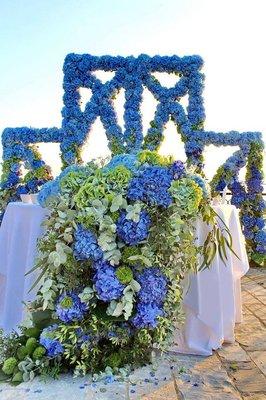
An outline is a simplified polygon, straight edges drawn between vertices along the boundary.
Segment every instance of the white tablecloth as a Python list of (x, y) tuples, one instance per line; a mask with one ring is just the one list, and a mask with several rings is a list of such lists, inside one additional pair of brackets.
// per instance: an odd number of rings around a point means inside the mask
[[(245, 247), (245, 243), (240, 224), (238, 211), (234, 206), (228, 205), (223, 205), (213, 207), (229, 228), (233, 239), (233, 248), (239, 258), (235, 257), (229, 250), (227, 254), (228, 259), (225, 266), (217, 253), (210, 269), (205, 270), (196, 275), (190, 276), (190, 282), (188, 291), (184, 298), (184, 308), (186, 316), (186, 322), (183, 328), (176, 334), (175, 345), (172, 349), (178, 352), (201, 355), (208, 355), (212, 354), (212, 350), (221, 347), (223, 342), (234, 342), (234, 331), (235, 323), (241, 322), (242, 318), (242, 308), (240, 278), (249, 270), (249, 265)], [(199, 244), (203, 244), (208, 230), (207, 226), (201, 222), (197, 222), (196, 231), (197, 239)]]
[(34, 291), (27, 293), (36, 278), (36, 274), (31, 274), (25, 277), (25, 273), (33, 267), (36, 253), (36, 246), (37, 238), (41, 236), (42, 232), (41, 224), (48, 212), (38, 205), (18, 203), (9, 203), (4, 216), (0, 229), (0, 327), (8, 332), (16, 327), (21, 321), (23, 317), (23, 306), (22, 301), (31, 301), (35, 295)]
[[(233, 238), (233, 246), (240, 259), (239, 261), (232, 253), (228, 253), (228, 261), (225, 267), (217, 254), (211, 268), (191, 277), (189, 289), (184, 299), (184, 306), (186, 314), (186, 322), (183, 329), (176, 335), (175, 344), (171, 350), (185, 353), (210, 355), (213, 349), (220, 347), (224, 341), (233, 341), (235, 322), (241, 322), (241, 296), (240, 279), (247, 271), (249, 267), (243, 237), (241, 231), (237, 209), (233, 206), (227, 205), (214, 207), (229, 227)], [(35, 278), (34, 273), (24, 277), (25, 272), (32, 268), (36, 251), (36, 240), (42, 233), (41, 222), (45, 219), (46, 211), (38, 205), (29, 205), (21, 203), (9, 203), (0, 230), (0, 326), (9, 331), (22, 321), (23, 313), (22, 300), (27, 301), (34, 298), (34, 293), (27, 294)], [(202, 222), (198, 222), (196, 231), (198, 243), (202, 244), (205, 240), (208, 229)]]

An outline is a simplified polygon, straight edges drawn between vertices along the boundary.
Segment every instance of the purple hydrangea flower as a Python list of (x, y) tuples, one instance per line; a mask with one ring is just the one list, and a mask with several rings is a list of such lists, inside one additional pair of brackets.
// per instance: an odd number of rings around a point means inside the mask
[(69, 323), (73, 321), (74, 320), (79, 320), (83, 319), (85, 313), (86, 313), (87, 309), (87, 305), (81, 301), (79, 297), (76, 293), (72, 292), (66, 292), (59, 296), (56, 307), (56, 313), (59, 319), (65, 323)]
[(122, 212), (117, 222), (117, 233), (118, 237), (128, 244), (133, 246), (136, 245), (147, 238), (151, 222), (149, 215), (146, 211), (141, 211), (139, 221), (135, 222), (132, 220), (126, 218), (126, 212)]

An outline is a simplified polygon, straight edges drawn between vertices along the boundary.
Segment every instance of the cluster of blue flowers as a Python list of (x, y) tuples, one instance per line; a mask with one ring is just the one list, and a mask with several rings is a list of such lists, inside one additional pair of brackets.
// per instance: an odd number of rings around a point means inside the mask
[(172, 174), (172, 178), (173, 180), (177, 180), (180, 179), (186, 175), (186, 170), (185, 166), (183, 162), (178, 160), (173, 163), (170, 169), (170, 170)]
[(72, 292), (67, 292), (60, 295), (57, 301), (56, 309), (56, 313), (59, 319), (64, 322), (66, 323), (70, 323), (75, 320), (82, 320), (87, 310), (87, 305), (81, 301), (79, 297), (76, 293)]
[(96, 261), (102, 258), (103, 254), (102, 250), (98, 244), (96, 236), (89, 230), (84, 228), (80, 223), (75, 232), (74, 255), (77, 260), (91, 260)]
[(155, 328), (158, 322), (156, 317), (164, 315), (163, 307), (163, 303), (167, 292), (167, 279), (161, 272), (158, 268), (152, 268), (146, 268), (142, 273), (138, 275), (137, 279), (141, 287), (138, 296), (137, 312), (132, 321), (135, 327), (140, 328)]
[(137, 159), (136, 155), (132, 154), (122, 154), (120, 155), (115, 155), (110, 161), (104, 168), (104, 170), (110, 170), (122, 165), (132, 172), (136, 172), (137, 168)]
[(43, 207), (46, 207), (47, 203), (48, 200), (52, 197), (57, 197), (61, 192), (60, 182), (66, 175), (73, 171), (77, 171), (83, 168), (85, 168), (84, 167), (77, 165), (70, 165), (61, 172), (59, 176), (58, 176), (54, 179), (45, 183), (41, 188), (38, 194), (38, 200), (39, 204)]
[(118, 299), (123, 293), (125, 285), (121, 284), (116, 276), (115, 272), (115, 268), (110, 265), (107, 261), (99, 261), (93, 264), (96, 271), (93, 279), (95, 288), (99, 299), (105, 302), (109, 302), (109, 301)]
[[(203, 76), (199, 71), (204, 63), (199, 56), (178, 58), (177, 56), (167, 57), (141, 55), (137, 58), (131, 57), (113, 57), (109, 56), (97, 57), (86, 55), (69, 54), (65, 59), (64, 68), (64, 90), (65, 88), (62, 128), (71, 133), (63, 145), (63, 153), (70, 152), (74, 144), (81, 145), (85, 140), (87, 133), (99, 115), (105, 129), (109, 142), (109, 146), (113, 152), (136, 152), (141, 148), (143, 137), (140, 105), (142, 100), (143, 86), (147, 87), (159, 102), (155, 115), (154, 121), (156, 128), (151, 127), (147, 134), (148, 142), (153, 140), (154, 128), (156, 136), (159, 130), (160, 141), (162, 138), (162, 131), (169, 118), (170, 113), (177, 118), (179, 123), (186, 124), (188, 129), (193, 125), (197, 125), (204, 120), (204, 112), (202, 95), (203, 85)], [(111, 99), (121, 88), (125, 88), (125, 111), (124, 115), (125, 125), (124, 135), (117, 121), (117, 117), (113, 107)], [(153, 71), (166, 72), (180, 72), (180, 79), (172, 89), (164, 87), (150, 75)], [(83, 113), (80, 109), (80, 96), (78, 90), (81, 87), (92, 89), (92, 96)], [(103, 83), (93, 75), (94, 71), (98, 70), (115, 71), (115, 75), (110, 81)], [(181, 105), (176, 106), (176, 101), (187, 94), (189, 94), (188, 117), (185, 113)]]
[(139, 171), (139, 173), (130, 181), (127, 195), (130, 200), (141, 200), (151, 205), (156, 205), (160, 206), (167, 207), (172, 203), (172, 199), (168, 191), (170, 187), (172, 180), (172, 175), (168, 168), (156, 166), (149, 166)]
[(117, 222), (117, 233), (118, 237), (128, 244), (132, 246), (139, 244), (141, 241), (145, 240), (148, 236), (150, 226), (151, 222), (149, 215), (146, 211), (141, 211), (138, 222), (134, 222), (133, 220), (127, 219), (126, 212), (121, 212), (120, 216)]
[[(18, 200), (20, 194), (36, 192), (46, 181), (33, 177), (24, 185), (20, 185), (20, 161), (25, 162), (25, 167), (33, 171), (45, 165), (43, 161), (37, 158), (31, 145), (40, 142), (50, 142), (59, 143), (64, 166), (74, 164), (79, 160), (80, 147), (84, 144), (92, 125), (99, 116), (104, 127), (112, 154), (121, 154), (118, 158), (114, 158), (106, 168), (111, 168), (121, 163), (131, 170), (135, 172), (136, 160), (134, 154), (143, 147), (152, 150), (156, 150), (163, 140), (163, 130), (170, 117), (176, 122), (185, 144), (185, 150), (189, 163), (203, 168), (203, 151), (206, 146), (212, 144), (216, 146), (238, 146), (239, 148), (223, 165), (218, 182), (215, 176), (213, 180), (215, 191), (221, 191), (225, 186), (232, 187), (233, 203), (241, 209), (249, 204), (253, 212), (262, 214), (266, 204), (260, 198), (262, 191), (262, 171), (252, 164), (249, 170), (249, 176), (246, 183), (247, 191), (236, 187), (234, 180), (245, 163), (253, 143), (258, 144), (262, 153), (263, 143), (260, 132), (247, 132), (241, 133), (234, 131), (223, 133), (202, 130), (205, 117), (202, 97), (204, 77), (200, 71), (204, 61), (198, 56), (181, 57), (176, 56), (166, 57), (156, 56), (152, 57), (142, 54), (137, 57), (119, 57), (107, 56), (97, 57), (86, 54), (70, 54), (66, 56), (63, 69), (64, 73), (64, 107), (62, 111), (63, 120), (61, 128), (49, 128), (35, 129), (26, 127), (5, 129), (2, 136), (4, 162), (15, 160), (8, 174), (5, 173), (1, 183), (1, 189), (10, 191), (9, 201)], [(171, 203), (171, 198), (167, 192), (166, 175), (157, 171), (158, 187), (163, 180), (163, 189), (152, 190), (152, 181), (145, 197), (139, 183), (148, 179), (155, 180), (155, 171), (146, 172), (147, 176), (136, 178), (129, 189), (129, 197), (133, 199), (144, 199), (150, 204), (157, 204), (166, 207)], [(140, 108), (144, 86), (147, 88), (157, 100), (158, 104), (153, 121), (144, 139)], [(125, 88), (125, 132), (123, 133), (118, 121), (112, 100), (121, 88)], [(165, 87), (151, 74), (156, 71), (169, 73), (176, 72), (180, 78), (172, 88)], [(38, 201), (44, 206), (48, 197), (55, 195), (59, 191), (57, 183), (45, 185)], [(81, 87), (91, 89), (92, 95), (83, 112), (80, 108), (80, 95), (79, 91)], [(104, 84), (93, 73), (98, 70), (114, 71), (114, 77)], [(182, 176), (182, 164), (175, 164), (172, 170), (175, 180)], [(179, 100), (188, 94), (188, 106), (185, 111)], [(250, 232), (245, 229), (246, 237), (255, 241), (255, 231)]]
[(59, 340), (55, 338), (56, 329), (58, 328), (58, 324), (54, 324), (44, 329), (43, 330), (40, 336), (39, 342), (46, 350), (47, 356), (53, 358), (63, 353), (64, 349), (62, 345)]

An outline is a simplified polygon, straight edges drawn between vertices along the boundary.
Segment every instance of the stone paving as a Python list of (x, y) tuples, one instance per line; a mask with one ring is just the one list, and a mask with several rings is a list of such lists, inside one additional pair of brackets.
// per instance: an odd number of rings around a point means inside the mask
[(223, 400), (228, 399), (266, 400), (266, 269), (251, 269), (249, 272), (242, 280), (243, 316), (243, 323), (236, 325), (236, 343), (225, 345), (211, 357), (198, 361), (190, 371), (191, 377), (191, 381), (197, 379), (198, 375), (202, 377), (200, 384), (200, 391), (190, 388), (185, 376), (181, 376), (178, 380), (178, 388), (181, 393), (177, 394), (173, 382), (155, 392), (144, 397), (147, 400), (172, 399), (208, 399), (212, 400), (217, 399)]
[(158, 359), (153, 370), (148, 366), (137, 370), (131, 374), (127, 382), (114, 382), (106, 385), (102, 382), (92, 383), (90, 379), (80, 378), (74, 379), (68, 375), (64, 376), (58, 381), (51, 381), (44, 383), (37, 379), (30, 383), (24, 383), (15, 388), (5, 384), (0, 385), (0, 400), (135, 400), (139, 399), (148, 400), (266, 400), (266, 269), (253, 269), (242, 279), (243, 309), (243, 323), (236, 326), (236, 343), (225, 345), (210, 357), (206, 357), (179, 355), (171, 355)]

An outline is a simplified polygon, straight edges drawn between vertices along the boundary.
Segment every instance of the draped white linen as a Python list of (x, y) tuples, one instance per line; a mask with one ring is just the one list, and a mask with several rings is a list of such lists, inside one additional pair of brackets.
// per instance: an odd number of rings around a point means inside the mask
[[(240, 259), (239, 261), (232, 253), (228, 252), (227, 266), (224, 265), (217, 254), (212, 264), (211, 268), (191, 277), (188, 291), (184, 299), (184, 307), (186, 315), (186, 322), (183, 328), (177, 332), (172, 351), (193, 354), (210, 355), (213, 349), (220, 347), (224, 341), (234, 342), (234, 324), (241, 321), (241, 296), (240, 279), (247, 271), (249, 267), (237, 209), (230, 205), (214, 206), (216, 211), (228, 226), (233, 237), (233, 247)], [(23, 301), (33, 300), (35, 292), (28, 291), (36, 277), (34, 273), (25, 277), (25, 273), (33, 266), (36, 253), (36, 243), (43, 231), (41, 224), (47, 213), (44, 209), (37, 205), (18, 203), (9, 203), (0, 230), (0, 326), (8, 332), (16, 327), (21, 321), (23, 317)], [(203, 222), (198, 221), (196, 227), (197, 244), (203, 244), (209, 228)]]
[[(241, 289), (240, 282), (241, 278), (249, 270), (249, 265), (245, 247), (245, 243), (240, 224), (238, 211), (233, 205), (224, 205), (213, 207), (229, 228), (231, 234), (233, 239), (233, 248), (239, 259), (231, 252), (227, 251), (226, 267), (217, 253), (210, 269), (205, 270), (190, 277), (189, 289), (184, 297), (184, 309), (186, 316), (186, 322), (182, 329), (177, 332), (172, 350), (184, 353), (200, 355), (208, 355), (212, 354), (212, 350), (221, 347), (223, 342), (234, 342), (234, 331), (235, 323), (241, 322), (242, 318), (242, 312)], [(196, 227), (196, 235), (198, 244), (202, 245), (208, 232), (208, 226), (198, 220)], [(218, 218), (219, 223), (222, 228), (222, 224)]]
[(21, 202), (8, 203), (8, 205), (0, 229), (0, 327), (8, 332), (16, 328), (16, 325), (20, 323), (23, 318), (23, 306), (22, 301), (30, 301), (34, 299), (35, 292), (27, 293), (37, 277), (35, 273), (25, 277), (25, 273), (33, 267), (36, 254), (36, 245), (38, 237), (40, 237), (43, 231), (41, 224), (48, 212), (38, 205), (30, 204), (25, 204)]

